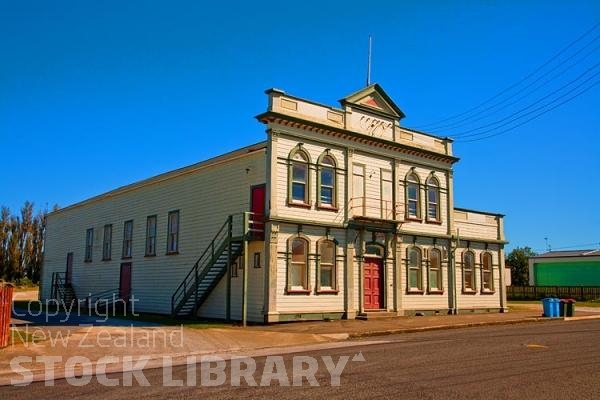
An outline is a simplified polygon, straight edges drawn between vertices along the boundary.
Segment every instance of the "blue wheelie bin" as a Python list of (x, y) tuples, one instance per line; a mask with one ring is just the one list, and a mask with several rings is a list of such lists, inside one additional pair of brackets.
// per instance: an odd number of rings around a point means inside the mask
[(543, 309), (543, 316), (546, 317), (551, 317), (552, 312), (551, 308), (552, 309), (551, 303), (553, 299), (551, 298), (545, 298), (540, 301), (542, 301)]
[(556, 318), (560, 317), (560, 309), (561, 303), (560, 299), (556, 298), (553, 298), (551, 303), (552, 307), (552, 317)]

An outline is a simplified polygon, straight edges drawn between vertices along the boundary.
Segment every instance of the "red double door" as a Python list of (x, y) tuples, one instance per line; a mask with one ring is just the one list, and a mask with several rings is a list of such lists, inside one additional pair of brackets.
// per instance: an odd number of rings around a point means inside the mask
[(382, 309), (384, 306), (383, 281), (383, 260), (380, 258), (365, 258), (363, 270), (364, 276), (364, 309)]

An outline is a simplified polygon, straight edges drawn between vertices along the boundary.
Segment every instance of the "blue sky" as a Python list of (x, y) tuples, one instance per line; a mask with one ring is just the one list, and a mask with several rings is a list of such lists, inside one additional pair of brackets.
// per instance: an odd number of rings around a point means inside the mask
[[(263, 140), (265, 128), (252, 117), (266, 109), (265, 88), (276, 87), (294, 95), (334, 105), (344, 96), (364, 86), (368, 35), (373, 35), (372, 81), (380, 84), (408, 116), (401, 122), (408, 127), (438, 127), (428, 131), (449, 137), (498, 121), (569, 82), (594, 84), (600, 58), (598, 28), (577, 44), (588, 49), (572, 59), (574, 66), (519, 103), (452, 131), (432, 124), (472, 108), (521, 80), (600, 21), (600, 1), (347, 1), (260, 2), (138, 1), (0, 1), (0, 132), (4, 169), (0, 203), (16, 212), (26, 199), (34, 202), (37, 208), (68, 205), (113, 188)], [(600, 84), (552, 111), (505, 134), (478, 141), (455, 143), (455, 154), (462, 159), (455, 167), (455, 205), (504, 213), (509, 248), (526, 245), (543, 251), (546, 236), (553, 247), (600, 247), (600, 187), (597, 176), (600, 171)], [(554, 60), (560, 63), (577, 50), (575, 46)]]

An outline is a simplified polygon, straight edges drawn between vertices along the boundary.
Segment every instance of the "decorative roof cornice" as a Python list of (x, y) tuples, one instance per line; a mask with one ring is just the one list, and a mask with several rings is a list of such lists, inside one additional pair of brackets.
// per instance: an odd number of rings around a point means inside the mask
[(266, 124), (272, 123), (318, 133), (327, 136), (339, 138), (360, 144), (366, 144), (375, 147), (436, 161), (452, 164), (460, 160), (459, 158), (417, 147), (410, 146), (380, 138), (375, 137), (352, 131), (338, 128), (320, 123), (303, 119), (280, 113), (270, 111), (255, 116), (259, 121)]

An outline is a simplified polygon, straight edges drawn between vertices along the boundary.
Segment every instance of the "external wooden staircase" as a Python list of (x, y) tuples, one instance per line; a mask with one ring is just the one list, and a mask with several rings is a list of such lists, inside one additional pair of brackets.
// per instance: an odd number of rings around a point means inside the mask
[(71, 284), (68, 280), (65, 272), (53, 272), (52, 278), (51, 297), (63, 305), (66, 306), (77, 300), (75, 292)]
[(171, 301), (171, 317), (191, 317), (197, 314), (198, 309), (209, 296), (220, 281), (230, 270), (236, 259), (243, 255), (244, 247), (244, 242), (251, 239), (253, 223), (249, 221), (248, 213), (244, 213), (241, 221), (238, 215), (230, 215), (227, 220), (221, 227), (206, 249), (199, 258), (173, 294)]

